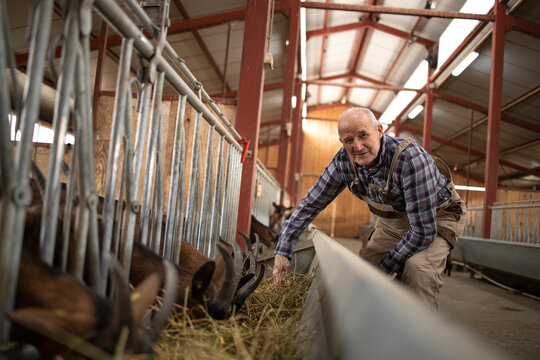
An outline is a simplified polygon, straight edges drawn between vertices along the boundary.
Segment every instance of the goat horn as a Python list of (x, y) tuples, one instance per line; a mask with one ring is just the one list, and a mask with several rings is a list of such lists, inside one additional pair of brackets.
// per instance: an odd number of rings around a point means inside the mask
[(237, 288), (242, 264), (242, 260), (239, 254), (241, 251), (235, 241), (233, 244), (233, 252), (235, 255), (234, 263), (231, 255), (225, 246), (220, 243), (217, 244), (219, 250), (225, 262), (225, 278), (221, 288), (218, 294), (210, 304), (210, 312), (214, 318), (225, 318), (228, 312), (228, 309), (230, 305), (236, 289)]
[(153, 320), (147, 335), (151, 343), (155, 342), (159, 337), (162, 329), (167, 325), (169, 316), (172, 310), (176, 299), (178, 287), (178, 275), (177, 271), (172, 263), (166, 260), (163, 263), (165, 270), (165, 281), (163, 302), (160, 310)]
[(254, 278), (246, 284), (240, 289), (238, 290), (237, 294), (231, 303), (238, 309), (242, 306), (247, 298), (253, 293), (260, 283), (264, 277), (265, 273), (265, 269), (264, 264), (261, 264), (259, 273), (257, 277), (258, 278)]

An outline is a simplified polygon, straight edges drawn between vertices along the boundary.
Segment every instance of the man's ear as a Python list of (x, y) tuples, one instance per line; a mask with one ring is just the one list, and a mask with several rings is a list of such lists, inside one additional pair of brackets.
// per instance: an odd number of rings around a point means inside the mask
[(341, 137), (339, 137), (339, 141), (343, 144), (343, 141)]
[(382, 138), (384, 132), (382, 124), (378, 123), (377, 129), (379, 133), (379, 138)]

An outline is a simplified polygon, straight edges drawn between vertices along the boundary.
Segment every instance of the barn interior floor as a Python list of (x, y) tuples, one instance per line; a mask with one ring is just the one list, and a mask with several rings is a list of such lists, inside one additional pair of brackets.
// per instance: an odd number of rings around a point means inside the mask
[[(440, 315), (467, 328), (491, 347), (500, 349), (513, 359), (526, 360), (540, 359), (540, 301), (526, 296), (503, 289), (478, 278), (471, 278), (468, 272), (454, 270), (450, 277), (445, 275), (444, 279), (445, 283), (441, 290), (440, 299)], [(361, 244), (357, 239), (333, 238), (353, 253), (358, 254)]]

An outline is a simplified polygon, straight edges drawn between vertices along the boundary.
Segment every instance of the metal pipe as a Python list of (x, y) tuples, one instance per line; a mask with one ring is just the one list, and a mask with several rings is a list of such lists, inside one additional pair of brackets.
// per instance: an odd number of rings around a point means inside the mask
[(197, 112), (194, 128), (190, 170), (188, 197), (186, 206), (187, 222), (186, 227), (185, 240), (195, 247), (197, 246), (198, 224), (199, 226), (198, 218), (200, 207), (200, 168), (201, 164), (200, 153), (201, 143), (200, 138), (202, 113)]
[(42, 217), (42, 225), (40, 233), (40, 242), (43, 260), (48, 264), (52, 266), (53, 261), (58, 219), (60, 187), (60, 174), (64, 159), (64, 140), (70, 113), (70, 102), (73, 85), (74, 73), (79, 46), (78, 41), (79, 37), (78, 14), (79, 6), (79, 1), (72, 1), (70, 5), (66, 18), (66, 24), (64, 28), (64, 36), (65, 42), (62, 57), (62, 74), (59, 79), (55, 110), (54, 111), (53, 126), (54, 134), (53, 143), (51, 147), (48, 169), (48, 177), (44, 197), (44, 203)]
[(213, 174), (213, 167), (214, 163), (213, 150), (214, 126), (210, 126), (207, 141), (206, 158), (204, 174), (204, 180), (201, 201), (201, 206), (198, 236), (198, 247), (204, 254), (208, 255), (210, 246), (209, 243), (210, 239), (211, 213)]
[[(95, 3), (96, 10), (114, 26), (119, 31), (122, 36), (135, 39), (134, 45), (145, 58), (150, 59), (154, 56), (155, 48), (152, 44), (129, 18), (113, 0), (96, 0)], [(233, 132), (237, 139), (241, 138), (234, 133), (231, 129), (232, 125), (225, 124), (229, 130), (228, 132), (223, 125), (217, 121), (213, 114), (183, 80), (172, 68), (170, 64), (164, 59), (160, 58), (156, 62), (159, 71), (163, 71), (167, 80), (179, 93), (188, 95), (188, 101), (194, 108), (197, 112), (201, 112), (209, 123), (216, 126), (218, 133), (225, 136), (226, 140), (234, 146), (240, 149), (241, 147), (229, 131)], [(191, 74), (181, 59), (177, 57), (173, 61), (182, 71), (188, 80), (195, 84), (200, 84)], [(209, 104), (212, 109), (218, 109), (215, 104), (203, 89), (201, 93), (202, 98)], [(170, 44), (166, 44), (164, 50), (169, 55)]]
[(20, 116), (20, 121), (23, 126), (21, 130), (21, 140), (16, 148), (14, 165), (15, 171), (11, 173), (6, 193), (13, 197), (8, 198), (2, 194), (2, 208), (0, 220), (1, 239), (11, 239), (11, 241), (4, 240), (0, 242), (0, 303), (1, 318), (0, 337), (0, 343), (8, 342), (10, 331), (10, 322), (5, 315), (10, 312), (13, 308), (21, 251), (24, 222), (24, 213), (29, 200), (29, 185), (28, 174), (30, 167), (33, 128), (39, 112), (41, 82), (43, 78), (45, 58), (52, 16), (53, 0), (44, 0), (35, 4), (36, 8), (33, 17), (34, 23), (30, 39), (30, 52), (28, 66), (28, 80), (25, 85), (23, 96), (23, 105)]
[(129, 92), (129, 81), (128, 79), (134, 40), (130, 38), (125, 38), (122, 42), (121, 54), (116, 89), (117, 96), (115, 100), (115, 104), (113, 118), (113, 125), (109, 147), (109, 154), (106, 177), (104, 206), (102, 216), (102, 220), (104, 229), (103, 233), (101, 253), (101, 258), (102, 262), (101, 267), (100, 282), (98, 290), (101, 294), (105, 294), (108, 274), (108, 263), (105, 259), (111, 248), (111, 240), (113, 227), (114, 209), (114, 203), (116, 192), (121, 142), (126, 106), (126, 97)]
[(183, 206), (183, 202), (178, 202), (179, 192), (179, 186), (184, 186), (183, 178), (184, 174), (183, 168), (185, 159), (185, 137), (184, 124), (186, 104), (186, 96), (184, 95), (179, 99), (178, 104), (175, 128), (175, 132), (171, 165), (171, 172), (170, 179), (167, 217), (165, 229), (164, 258), (173, 260), (173, 249), (176, 249), (176, 243), (181, 241), (174, 233), (178, 206)]
[(215, 257), (216, 247), (219, 237), (219, 226), (223, 214), (222, 214), (221, 210), (223, 202), (223, 177), (224, 171), (223, 167), (224, 147), (224, 137), (220, 135), (218, 151), (217, 170), (214, 192), (214, 198), (213, 200), (210, 231), (210, 247), (208, 257), (213, 258)]

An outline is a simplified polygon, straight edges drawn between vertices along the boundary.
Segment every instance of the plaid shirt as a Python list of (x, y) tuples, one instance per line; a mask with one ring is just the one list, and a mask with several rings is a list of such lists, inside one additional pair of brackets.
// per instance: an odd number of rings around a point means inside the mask
[[(437, 235), (436, 218), (437, 206), (447, 200), (451, 195), (446, 186), (449, 180), (440, 173), (429, 154), (416, 143), (412, 143), (403, 150), (395, 165), (388, 194), (389, 203), (397, 211), (406, 213), (410, 229), (397, 245), (381, 260), (379, 267), (388, 273), (401, 272), (407, 259), (415, 253), (428, 247)], [(354, 175), (351, 170), (347, 153), (343, 147), (337, 153), (308, 193), (301, 201), (289, 219), (284, 223), (275, 252), (291, 259), (294, 245), (302, 232), (313, 219), (347, 187), (351, 190), (351, 184), (354, 179)], [(395, 152), (402, 139), (383, 134), (380, 153), (376, 161), (376, 165), (371, 168), (355, 164), (360, 182), (364, 185), (368, 198), (377, 203), (384, 204), (380, 191), (371, 189), (369, 184), (374, 184), (381, 188), (385, 187), (391, 162)]]

